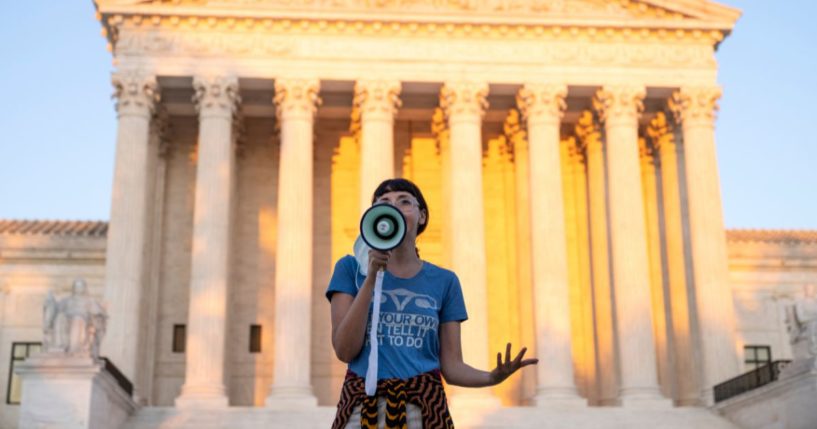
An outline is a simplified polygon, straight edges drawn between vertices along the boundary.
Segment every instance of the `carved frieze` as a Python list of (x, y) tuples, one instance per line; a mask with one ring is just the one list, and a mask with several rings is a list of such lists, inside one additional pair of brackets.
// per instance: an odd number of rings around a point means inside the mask
[(392, 12), (448, 13), (455, 14), (470, 13), (511, 14), (528, 14), (560, 16), (605, 17), (630, 18), (634, 17), (673, 20), (679, 20), (689, 17), (682, 13), (664, 8), (657, 7), (638, 0), (492, 0), (102, 0), (98, 2), (104, 7), (137, 5), (202, 7), (226, 9), (243, 8), (306, 11), (338, 11), (373, 12), (377, 13)]

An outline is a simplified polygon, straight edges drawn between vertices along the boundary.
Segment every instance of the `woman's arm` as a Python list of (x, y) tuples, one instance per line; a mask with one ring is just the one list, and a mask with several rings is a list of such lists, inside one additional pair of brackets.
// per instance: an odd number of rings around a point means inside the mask
[(332, 344), (336, 355), (343, 363), (350, 363), (360, 352), (365, 341), (369, 306), (372, 298), (376, 274), (379, 269), (385, 269), (389, 255), (381, 252), (371, 251), (369, 257), (368, 274), (362, 286), (355, 297), (345, 293), (334, 293), (331, 298)]
[(465, 363), (462, 354), (460, 322), (447, 322), (440, 325), (441, 354), (441, 370), (446, 382), (452, 385), (467, 387), (479, 387), (492, 386), (500, 383), (522, 367), (538, 363), (538, 358), (522, 360), (527, 348), (522, 348), (515, 358), (511, 361), (511, 343), (507, 344), (504, 362), (501, 353), (497, 353), (497, 367), (489, 372), (476, 369)]

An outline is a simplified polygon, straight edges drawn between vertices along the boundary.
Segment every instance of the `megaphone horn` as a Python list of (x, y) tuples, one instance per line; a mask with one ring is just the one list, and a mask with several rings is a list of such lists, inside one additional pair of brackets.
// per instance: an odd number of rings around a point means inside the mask
[(405, 237), (406, 231), (406, 222), (405, 218), (399, 209), (388, 203), (380, 203), (372, 206), (363, 214), (360, 224), (360, 233), (361, 237), (368, 246), (375, 250), (384, 251), (392, 250), (400, 245)]

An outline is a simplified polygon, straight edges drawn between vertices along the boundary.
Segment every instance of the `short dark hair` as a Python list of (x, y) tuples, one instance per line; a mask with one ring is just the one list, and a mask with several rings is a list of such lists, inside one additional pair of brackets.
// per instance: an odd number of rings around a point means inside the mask
[(417, 234), (418, 236), (425, 230), (429, 220), (429, 212), (427, 204), (418, 186), (409, 180), (402, 178), (392, 178), (384, 181), (378, 186), (374, 192), (372, 199), (373, 205), (383, 194), (390, 192), (407, 192), (416, 198), (418, 202), (418, 206), (420, 210), (425, 212), (426, 218), (425, 223), (419, 224)]

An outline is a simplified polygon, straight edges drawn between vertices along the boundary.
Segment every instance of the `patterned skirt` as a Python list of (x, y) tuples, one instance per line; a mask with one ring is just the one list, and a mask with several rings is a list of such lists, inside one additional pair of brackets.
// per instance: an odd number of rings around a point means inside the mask
[(453, 429), (454, 425), (449, 412), (440, 372), (436, 370), (405, 379), (387, 379), (378, 381), (376, 396), (366, 396), (364, 379), (347, 370), (332, 429), (344, 429), (355, 411), (355, 407), (360, 406), (360, 427), (364, 429), (378, 429), (378, 398), (385, 400), (385, 429), (407, 429), (407, 403), (419, 406), (423, 429)]

